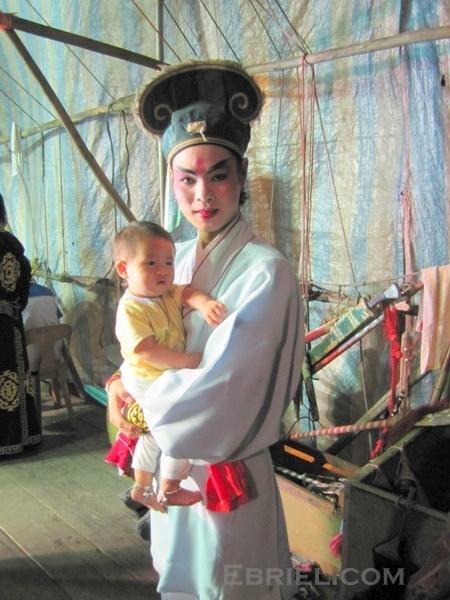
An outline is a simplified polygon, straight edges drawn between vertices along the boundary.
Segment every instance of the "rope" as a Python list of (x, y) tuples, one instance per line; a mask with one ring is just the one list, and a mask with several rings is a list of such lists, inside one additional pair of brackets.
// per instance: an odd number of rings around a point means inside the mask
[[(109, 119), (110, 112), (106, 119), (106, 129), (110, 145), (111, 163), (111, 174), (110, 179), (113, 186), (115, 187), (115, 149), (112, 137), (110, 124)], [(118, 217), (116, 204), (112, 201), (113, 207), (114, 222), (115, 234), (118, 230), (118, 221), (117, 217)]]
[(39, 123), (26, 111), (12, 98), (7, 94), (4, 90), (0, 89), (0, 92), (10, 100), (17, 108), (31, 119), (35, 124), (39, 126)]
[(235, 58), (236, 61), (239, 61), (239, 58), (227, 38), (207, 7), (206, 6), (203, 0), (199, 0), (204, 9), (205, 10), (217, 29), (230, 49)]
[[(167, 12), (172, 19), (174, 23), (178, 30), (189, 46), (196, 57), (199, 57), (199, 55), (186, 36), (183, 30), (180, 26), (175, 18), (169, 9), (166, 3), (163, 3), (163, 7)], [(191, 33), (193, 33), (192, 28), (191, 29)]]
[[(281, 60), (282, 56), (269, 32), (269, 31), (256, 8), (253, 2), (253, 0), (249, 0), (255, 13), (267, 36), (272, 44), (279, 59)], [(260, 5), (259, 0), (255, 1)], [(284, 78), (284, 72), (283, 74), (283, 80)]]
[(277, 127), (276, 131), (275, 152), (273, 162), (273, 180), (271, 192), (271, 196), (269, 210), (269, 217), (267, 233), (267, 239), (270, 240), (270, 235), (272, 226), (273, 204), (274, 206), (275, 190), (276, 178), (278, 158), (279, 136), (280, 132), (281, 114), (282, 102), (284, 89), (285, 79), (285, 75), (283, 70), (282, 72), (282, 78), (280, 94), (280, 98), (278, 110)]
[[(302, 294), (305, 301), (305, 327), (310, 330), (310, 303), (308, 302), (309, 292), (308, 282), (311, 278), (311, 254), (310, 247), (312, 203), (314, 140), (314, 97), (313, 93), (315, 82), (311, 81), (312, 88), (310, 94), (309, 117), (309, 140), (308, 135), (305, 100), (306, 94), (306, 77), (305, 62), (303, 58), (301, 72), (297, 68), (296, 72), (297, 78), (297, 91), (300, 133), (300, 141), (301, 189), (300, 193), (302, 220), (300, 256), (299, 258), (300, 284), (302, 288)], [(311, 425), (310, 429), (314, 430), (315, 425), (313, 415), (313, 407), (310, 401), (308, 414)], [(308, 349), (311, 344), (307, 344)]]
[(407, 78), (405, 72), (405, 61), (403, 61), (400, 73), (401, 79), (400, 88), (402, 103), (401, 102), (403, 120), (404, 146), (404, 162), (405, 176), (403, 184), (403, 191), (401, 192), (403, 215), (404, 270), (406, 274), (410, 273), (413, 269), (413, 260), (411, 238), (410, 236), (412, 223), (411, 212), (411, 199), (410, 195), (411, 183), (411, 152), (410, 148), (411, 144), (410, 139), (409, 104), (406, 91), (407, 85)]
[(126, 165), (124, 179), (127, 192), (127, 205), (131, 208), (131, 194), (129, 184), (128, 176), (130, 165), (130, 155), (128, 143), (128, 139), (129, 133), (126, 121), (126, 115), (125, 111), (121, 111), (122, 118), (124, 126), (125, 132), (125, 141), (124, 139), (126, 158)]
[[(41, 277), (46, 278), (47, 281), (56, 281), (62, 283), (76, 284), (80, 287), (90, 290), (95, 289), (98, 285), (112, 287), (115, 285), (115, 281), (102, 277), (78, 276), (65, 273), (56, 273), (52, 272), (47, 269), (42, 269), (38, 260), (34, 258), (30, 261), (32, 265), (32, 275), (36, 277)], [(111, 270), (109, 268), (108, 274)]]
[[(323, 138), (332, 185), (342, 231), (344, 240), (345, 249), (349, 263), (353, 284), (358, 292), (358, 286), (356, 282), (356, 278), (348, 242), (346, 234), (336, 185), (329, 149), (319, 103), (316, 86), (314, 84), (314, 98), (319, 118), (320, 126)], [(311, 65), (312, 69), (314, 73), (314, 65)]]
[[(360, 366), (361, 378), (361, 386), (365, 412), (366, 414), (369, 410), (367, 387), (365, 371), (365, 365), (363, 347), (363, 338), (361, 338), (358, 343), (359, 349)], [(372, 441), (369, 437), (369, 451), (370, 453)]]
[[(379, 279), (368, 281), (363, 281), (358, 284), (358, 288), (361, 288), (373, 286), (375, 284), (386, 284), (402, 282), (405, 283), (410, 279), (404, 275), (400, 275), (387, 278)], [(326, 285), (327, 287), (334, 286), (338, 289), (349, 287), (353, 288), (354, 284), (343, 283), (327, 282), (322, 282), (318, 284), (311, 281), (310, 283), (320, 288), (322, 285), (324, 290)], [(420, 275), (421, 271), (418, 271), (410, 274), (410, 275), (414, 275), (417, 279)]]
[(130, 0), (135, 7), (141, 14), (147, 22), (157, 34), (159, 38), (172, 52), (181, 63), (182, 60), (181, 58), (158, 29), (149, 18), (148, 18), (143, 9), (142, 10), (135, 0)]
[(62, 247), (63, 269), (63, 273), (66, 273), (66, 253), (65, 234), (64, 211), (64, 196), (63, 187), (62, 164), (61, 133), (60, 131), (58, 138), (59, 165), (60, 198), (61, 214), (61, 229)]
[(32, 94), (6, 70), (0, 65), (0, 70), (6, 75), (19, 87), (27, 94), (37, 103), (49, 114), (55, 119), (58, 118), (43, 104)]
[[(64, 43), (64, 44), (67, 49), (79, 62), (100, 86), (110, 97), (114, 102), (115, 97), (111, 94), (101, 81), (96, 76), (83, 61), (74, 51), (68, 44)], [(26, 0), (28, 4), (31, 8), (48, 27), (50, 24), (39, 12), (31, 3), (29, 0)]]
[(295, 432), (289, 435), (289, 439), (297, 440), (302, 439), (307, 439), (319, 437), (344, 435), (350, 433), (357, 433), (363, 431), (368, 431), (387, 428), (391, 427), (398, 423), (401, 417), (398, 414), (397, 416), (386, 419), (375, 421), (371, 421), (364, 423), (344, 425), (318, 429), (314, 431), (299, 432)]
[(45, 157), (45, 142), (43, 133), (41, 130), (40, 135), (42, 154), (42, 201), (44, 216), (44, 220), (45, 244), (46, 260), (47, 266), (49, 263), (49, 248), (48, 225), (48, 214), (46, 202), (46, 180)]
[[(124, 140), (126, 160), (124, 180), (127, 193), (127, 206), (131, 207), (131, 194), (129, 185), (128, 174), (131, 161), (130, 160), (130, 155), (128, 143), (128, 137), (129, 133), (126, 121), (126, 115), (125, 111), (120, 111), (125, 131), (125, 142)], [(111, 113), (108, 113), (106, 121), (106, 127), (108, 138), (110, 144), (111, 162), (111, 177), (110, 177), (112, 185), (115, 186), (115, 164), (116, 160), (115, 151), (115, 146), (113, 141), (109, 119)], [(113, 202), (114, 212), (114, 222), (115, 232), (117, 233), (118, 229), (117, 208)]]
[[(300, 43), (300, 47), (304, 54), (308, 54), (311, 53), (311, 50), (307, 43), (304, 39), (299, 33), (293, 25), (280, 3), (279, 0), (275, 0), (275, 2), (281, 12), (294, 33)], [(284, 31), (284, 27), (283, 29), (280, 24), (280, 26), (281, 30)]]
[[(302, 178), (300, 195), (301, 199), (302, 220), (301, 243), (299, 262), (299, 274), (304, 298), (308, 298), (308, 283), (311, 278), (311, 272), (310, 259), (311, 255), (310, 248), (311, 222), (312, 200), (313, 174), (314, 142), (314, 108), (313, 93), (310, 94), (311, 103), (309, 107), (309, 123), (307, 128), (306, 121), (306, 112), (305, 103), (306, 91), (305, 62), (303, 59), (301, 72), (297, 68), (297, 88), (298, 106), (300, 129), (300, 158)], [(314, 87), (314, 80), (310, 83)], [(306, 159), (308, 155), (308, 162)]]

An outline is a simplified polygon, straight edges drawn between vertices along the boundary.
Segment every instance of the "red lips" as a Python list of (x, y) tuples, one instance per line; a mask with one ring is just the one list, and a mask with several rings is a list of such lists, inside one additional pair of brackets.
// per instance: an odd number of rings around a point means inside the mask
[(217, 210), (209, 210), (204, 209), (197, 211), (197, 215), (198, 215), (203, 219), (207, 219), (211, 218), (216, 214)]

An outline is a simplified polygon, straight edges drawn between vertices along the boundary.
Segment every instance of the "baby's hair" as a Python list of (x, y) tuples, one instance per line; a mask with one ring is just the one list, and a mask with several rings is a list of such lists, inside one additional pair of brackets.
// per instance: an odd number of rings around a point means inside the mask
[(128, 257), (133, 255), (139, 242), (144, 239), (151, 237), (164, 239), (174, 244), (173, 240), (169, 232), (159, 225), (153, 222), (147, 221), (133, 221), (121, 229), (116, 235), (113, 241), (113, 257), (115, 261), (124, 259), (123, 253)]

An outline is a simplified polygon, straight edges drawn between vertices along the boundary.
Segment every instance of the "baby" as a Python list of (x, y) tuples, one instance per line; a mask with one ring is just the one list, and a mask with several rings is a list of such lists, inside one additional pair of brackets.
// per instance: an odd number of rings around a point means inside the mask
[[(188, 285), (174, 285), (174, 260), (175, 246), (169, 233), (157, 224), (146, 221), (134, 221), (116, 234), (113, 245), (115, 267), (119, 276), (127, 282), (127, 288), (118, 305), (116, 321), (116, 332), (124, 362), (121, 368), (121, 377), (127, 392), (139, 402), (153, 381), (167, 369), (196, 368), (201, 360), (203, 354), (185, 352), (185, 335), (182, 319), (181, 308), (185, 306), (200, 311), (208, 325), (215, 326), (224, 320), (227, 314), (226, 307), (203, 292)], [(201, 492), (188, 490), (180, 487), (180, 481), (188, 476), (191, 466), (188, 460), (176, 459), (163, 455), (150, 432), (140, 435), (134, 452), (132, 464), (135, 481), (131, 494), (133, 500), (155, 510), (164, 510), (166, 505), (189, 506), (201, 500)], [(159, 460), (161, 476), (158, 495), (153, 492), (153, 479)], [(119, 413), (122, 407), (113, 405), (109, 410)]]

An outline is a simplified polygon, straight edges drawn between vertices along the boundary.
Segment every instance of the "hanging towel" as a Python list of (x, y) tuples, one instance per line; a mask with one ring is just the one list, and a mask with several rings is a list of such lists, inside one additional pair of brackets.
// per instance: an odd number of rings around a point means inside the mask
[(423, 285), (422, 295), (417, 326), (417, 331), (421, 332), (421, 346), (420, 367), (421, 373), (440, 368), (442, 364), (446, 351), (450, 343), (450, 264), (446, 265), (429, 267), (421, 271), (421, 278)]
[(22, 156), (20, 142), (20, 131), (18, 127), (15, 122), (13, 122), (11, 128), (10, 144), (11, 148), (11, 176), (13, 177), (19, 174), (20, 169), (22, 162)]

